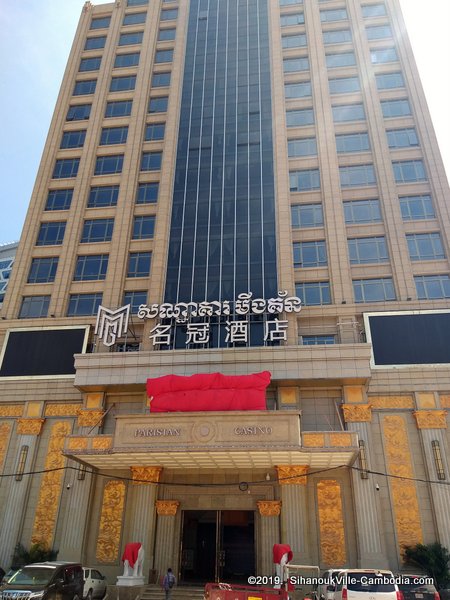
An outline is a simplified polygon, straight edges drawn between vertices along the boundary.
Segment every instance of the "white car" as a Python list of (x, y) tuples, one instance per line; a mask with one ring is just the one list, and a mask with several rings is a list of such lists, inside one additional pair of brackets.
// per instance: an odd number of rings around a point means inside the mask
[(84, 577), (84, 590), (83, 597), (87, 600), (91, 600), (94, 598), (103, 598), (105, 595), (107, 586), (106, 579), (98, 570), (86, 567), (83, 567)]
[(388, 571), (371, 569), (344, 569), (335, 574), (336, 580), (336, 590), (334, 594), (334, 600), (404, 600), (403, 594), (399, 589), (392, 572)]

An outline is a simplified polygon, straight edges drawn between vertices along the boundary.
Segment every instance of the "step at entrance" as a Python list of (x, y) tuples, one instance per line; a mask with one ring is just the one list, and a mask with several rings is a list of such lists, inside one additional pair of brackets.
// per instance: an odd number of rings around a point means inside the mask
[[(204, 587), (177, 586), (172, 589), (172, 600), (203, 600), (204, 594)], [(141, 600), (164, 600), (165, 596), (164, 590), (158, 585), (148, 585), (141, 597)]]

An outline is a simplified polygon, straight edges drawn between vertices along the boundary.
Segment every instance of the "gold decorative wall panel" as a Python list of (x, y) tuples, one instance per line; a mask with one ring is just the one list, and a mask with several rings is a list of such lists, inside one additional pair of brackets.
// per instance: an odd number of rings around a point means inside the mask
[[(415, 545), (422, 542), (422, 532), (416, 486), (413, 481), (406, 479), (389, 478), (395, 525), (400, 552), (402, 552), (405, 545)], [(383, 430), (387, 471), (390, 474), (400, 477), (412, 478), (414, 475), (411, 458), (411, 453), (408, 440), (406, 423), (403, 417), (399, 415), (384, 416), (383, 423)]]
[(23, 415), (24, 405), (0, 405), (0, 417), (20, 417)]
[(159, 500), (155, 502), (156, 509), (159, 516), (175, 516), (177, 512), (180, 502), (175, 500)]
[(81, 437), (70, 437), (68, 440), (67, 445), (67, 449), (70, 450), (82, 450), (87, 449), (88, 445), (88, 439), (87, 437), (83, 437), (79, 436)]
[(364, 388), (361, 386), (344, 386), (344, 393), (345, 403), (364, 403)]
[(308, 433), (302, 433), (302, 443), (303, 447), (324, 447), (325, 443), (325, 439), (324, 434), (316, 433)]
[(280, 485), (306, 485), (307, 481), (307, 477), (306, 476), (309, 470), (309, 466), (297, 466), (288, 465), (284, 466), (276, 466), (277, 471), (278, 481)]
[(342, 404), (344, 417), (345, 422), (371, 422), (371, 408), (370, 404)]
[(80, 409), (78, 415), (78, 427), (89, 427), (100, 426), (104, 415), (104, 411), (100, 410), (88, 410)]
[(417, 392), (416, 397), (417, 405), (419, 409), (436, 409), (436, 400), (434, 392)]
[(81, 404), (47, 404), (44, 413), (45, 417), (58, 416), (77, 416), (81, 408)]
[(39, 418), (18, 418), (17, 421), (17, 434), (22, 435), (40, 435), (43, 423), (44, 423), (45, 419)]
[(105, 486), (103, 496), (99, 528), (97, 540), (96, 553), (97, 560), (102, 563), (113, 563), (118, 560), (120, 547), (123, 516), (125, 503), (125, 495), (126, 489), (125, 482), (114, 480), (108, 482)]
[(32, 535), (32, 543), (41, 543), (50, 548), (52, 547), (60, 498), (65, 471), (63, 468), (65, 465), (65, 459), (62, 452), (66, 436), (70, 434), (71, 428), (71, 423), (66, 421), (56, 423), (52, 426), (45, 464), (45, 470), (50, 470), (43, 475), (41, 482)]
[(8, 447), (10, 434), (12, 426), (12, 422), (4, 422), (0, 424), (0, 473), (2, 473)]
[(391, 396), (369, 396), (368, 400), (373, 409), (414, 409), (414, 402), (412, 396), (408, 395), (393, 395)]
[(450, 394), (441, 394), (440, 397), (441, 408), (450, 409)]
[(337, 433), (330, 433), (329, 438), (330, 446), (335, 447), (348, 447), (352, 446), (352, 438), (351, 434), (347, 433), (335, 432)]
[(34, 402), (28, 402), (26, 406), (26, 417), (37, 418), (41, 417), (42, 416), (43, 408), (43, 402), (36, 401)]
[(422, 410), (413, 413), (416, 420), (417, 428), (420, 429), (447, 429), (446, 410), (434, 410), (430, 411)]
[(281, 501), (257, 501), (257, 505), (259, 512), (260, 516), (279, 516), (281, 512), (281, 505), (282, 505)]
[(134, 486), (135, 485), (144, 485), (154, 483), (158, 483), (159, 481), (162, 470), (162, 467), (152, 467), (134, 466), (130, 467)]
[(293, 387), (279, 387), (279, 395), (281, 404), (286, 405), (295, 405), (297, 402), (297, 388)]
[(320, 480), (317, 485), (317, 494), (320, 540), (321, 562), (330, 567), (340, 567), (345, 565), (346, 561), (346, 555), (345, 536), (343, 512), (341, 493), (341, 487), (338, 481), (334, 480)]
[(107, 450), (111, 448), (112, 446), (112, 436), (97, 436), (92, 439), (92, 449), (95, 450)]
[(100, 393), (87, 393), (85, 396), (85, 408), (90, 409), (101, 409), (103, 405), (104, 393), (102, 392), (98, 392)]

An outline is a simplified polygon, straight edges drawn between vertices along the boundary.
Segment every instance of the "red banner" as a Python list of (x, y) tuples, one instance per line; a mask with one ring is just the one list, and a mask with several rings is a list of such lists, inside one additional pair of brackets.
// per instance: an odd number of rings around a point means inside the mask
[(178, 412), (266, 410), (265, 391), (270, 382), (271, 372), (265, 371), (257, 374), (237, 376), (227, 376), (220, 373), (202, 374), (187, 376), (168, 375), (162, 377), (147, 379), (147, 394), (151, 399), (150, 412)]

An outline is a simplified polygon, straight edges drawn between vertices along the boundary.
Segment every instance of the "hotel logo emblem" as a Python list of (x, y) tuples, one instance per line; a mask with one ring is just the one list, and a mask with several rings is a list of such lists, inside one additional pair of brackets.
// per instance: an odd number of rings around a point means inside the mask
[(127, 332), (131, 305), (129, 304), (116, 310), (111, 310), (101, 305), (99, 306), (95, 328), (95, 334), (102, 340), (104, 345), (108, 347), (112, 346), (123, 334)]

